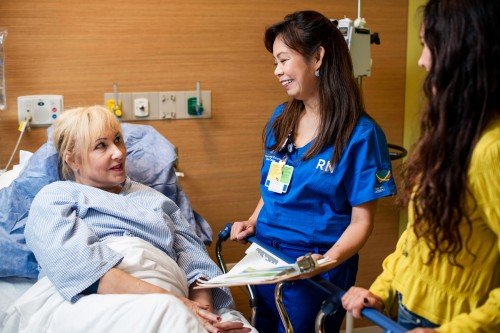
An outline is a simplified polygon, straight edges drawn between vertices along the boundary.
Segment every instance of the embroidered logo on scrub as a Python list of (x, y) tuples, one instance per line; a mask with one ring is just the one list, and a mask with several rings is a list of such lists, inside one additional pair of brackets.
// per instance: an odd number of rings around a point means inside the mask
[(391, 171), (389, 170), (378, 170), (375, 175), (378, 183), (384, 183), (390, 180), (391, 178)]

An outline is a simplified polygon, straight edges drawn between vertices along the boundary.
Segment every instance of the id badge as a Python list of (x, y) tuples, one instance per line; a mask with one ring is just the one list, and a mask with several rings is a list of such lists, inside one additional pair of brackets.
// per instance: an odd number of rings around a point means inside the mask
[(284, 161), (276, 162), (274, 160), (271, 164), (265, 184), (266, 187), (268, 187), (268, 190), (277, 193), (286, 193), (290, 184), (294, 168), (292, 166), (286, 165)]

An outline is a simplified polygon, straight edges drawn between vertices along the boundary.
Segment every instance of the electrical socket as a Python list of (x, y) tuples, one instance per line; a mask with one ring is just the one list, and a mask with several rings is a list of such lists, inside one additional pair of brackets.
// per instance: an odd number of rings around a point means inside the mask
[[(151, 105), (149, 98), (149, 93), (147, 92), (141, 92), (137, 93), (131, 93), (132, 106), (131, 119), (128, 120), (141, 120), (152, 119), (149, 112), (152, 110)], [(136, 102), (139, 99), (146, 99), (149, 106), (149, 109), (148, 116), (144, 117), (138, 117), (135, 115), (135, 111), (134, 109)]]

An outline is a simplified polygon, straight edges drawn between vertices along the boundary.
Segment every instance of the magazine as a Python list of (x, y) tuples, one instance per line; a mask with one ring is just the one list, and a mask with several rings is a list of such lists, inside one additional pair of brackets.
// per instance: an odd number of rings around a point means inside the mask
[(331, 263), (328, 259), (322, 259), (315, 261), (309, 256), (305, 256), (304, 259), (309, 261), (309, 266), (297, 263), (289, 264), (270, 252), (254, 243), (246, 250), (246, 256), (239, 262), (227, 273), (216, 277), (208, 281), (198, 280), (195, 289), (210, 288), (225, 286), (235, 286), (265, 284), (274, 284), (286, 280), (294, 278), (309, 271), (310, 269)]

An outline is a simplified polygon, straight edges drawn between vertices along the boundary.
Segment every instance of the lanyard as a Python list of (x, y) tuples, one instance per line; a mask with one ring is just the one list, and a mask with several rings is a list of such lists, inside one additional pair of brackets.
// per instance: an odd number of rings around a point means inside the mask
[(284, 143), (281, 147), (279, 151), (279, 153), (285, 154), (283, 161), (286, 163), (286, 162), (290, 155), (296, 151), (296, 147), (292, 136), (293, 130), (288, 134), (287, 138)]

